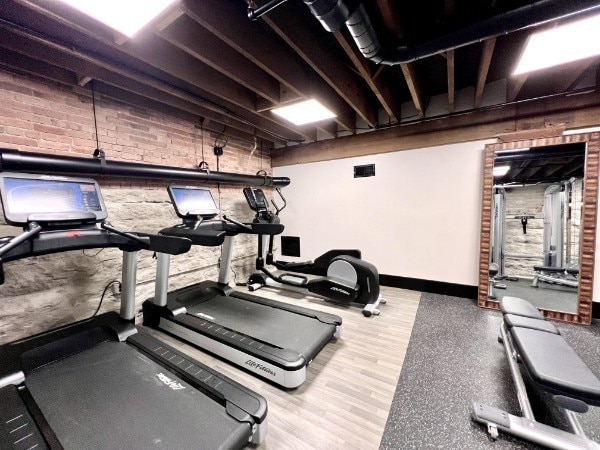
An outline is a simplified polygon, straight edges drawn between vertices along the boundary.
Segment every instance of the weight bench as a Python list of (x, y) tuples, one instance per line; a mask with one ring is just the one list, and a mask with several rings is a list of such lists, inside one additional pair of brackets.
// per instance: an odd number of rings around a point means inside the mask
[[(563, 338), (558, 330), (551, 322), (547, 321), (535, 307), (525, 300), (514, 297), (504, 297), (500, 302), (503, 319), (500, 331), (510, 370), (516, 388), (522, 416), (512, 415), (502, 410), (475, 402), (471, 414), (472, 419), (487, 426), (487, 431), (493, 440), (497, 439), (499, 430), (538, 444), (557, 449), (600, 449), (600, 445), (586, 437), (575, 413), (584, 413), (588, 411), (589, 405), (600, 406), (600, 381)], [(532, 410), (519, 364), (529, 375), (536, 388), (551, 395), (556, 404), (564, 410), (572, 432), (568, 432), (536, 421)]]
[(577, 288), (578, 284), (579, 269), (575, 268), (562, 268), (542, 266), (534, 266), (535, 275), (532, 283), (532, 287), (538, 287), (539, 281), (543, 281), (552, 284), (562, 285)]

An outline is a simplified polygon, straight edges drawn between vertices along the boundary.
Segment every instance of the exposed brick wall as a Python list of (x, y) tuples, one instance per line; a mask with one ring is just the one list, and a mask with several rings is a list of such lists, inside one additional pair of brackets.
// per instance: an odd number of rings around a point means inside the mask
[[(6, 283), (0, 287), (0, 344), (90, 316), (95, 310), (104, 286), (113, 279), (120, 279), (121, 253), (113, 248), (100, 251), (90, 250), (43, 256), (6, 264)], [(78, 91), (0, 70), (0, 147), (49, 154), (77, 156), (90, 156), (96, 147), (91, 96), (82, 89)], [(143, 110), (97, 96), (96, 105), (99, 144), (109, 160), (122, 160), (189, 168), (194, 168), (202, 158), (202, 140), (195, 124), (154, 111)], [(106, 178), (99, 180), (112, 224), (122, 229), (154, 232), (179, 222), (172, 208), (166, 189), (168, 182), (133, 179)], [(170, 286), (176, 288), (206, 278), (216, 279), (219, 248), (194, 248), (190, 253), (172, 258)], [(230, 136), (218, 166), (221, 171), (252, 174), (263, 168), (270, 176), (272, 172), (269, 150), (257, 148), (250, 157), (253, 145)], [(243, 281), (253, 269), (257, 240), (251, 236), (238, 236), (235, 247), (233, 268), (239, 281)], [(222, 212), (244, 220), (253, 218), (253, 214), (246, 204), (239, 186), (223, 185), (221, 189), (220, 200)], [(138, 276), (138, 304), (153, 294), (155, 264), (149, 252), (140, 252)], [(217, 162), (212, 149), (217, 135), (205, 131), (203, 141), (205, 158), (211, 170), (217, 170)], [(102, 311), (118, 310), (118, 300), (109, 294), (104, 300)], [(0, 227), (0, 236), (13, 235), (20, 230), (4, 225)], [(219, 196), (216, 184), (210, 184), (214, 197), (218, 202)]]

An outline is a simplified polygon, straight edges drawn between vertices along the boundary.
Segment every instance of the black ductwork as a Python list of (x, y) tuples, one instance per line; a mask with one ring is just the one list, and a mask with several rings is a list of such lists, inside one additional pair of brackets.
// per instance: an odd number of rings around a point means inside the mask
[(512, 10), (438, 38), (413, 45), (387, 49), (382, 48), (363, 4), (355, 0), (303, 0), (309, 9), (327, 31), (337, 31), (345, 24), (362, 54), (367, 58), (377, 64), (392, 65), (407, 63), (453, 49), (495, 37), (563, 18), (600, 10), (600, 2), (588, 0), (567, 1), (563, 0), (544, 0), (534, 1), (529, 5)]
[(158, 180), (172, 180), (203, 183), (222, 183), (258, 186), (288, 186), (291, 180), (287, 177), (272, 177), (265, 175), (249, 175), (193, 169), (118, 161), (111, 161), (96, 157), (84, 158), (48, 155), (4, 149), (0, 149), (0, 171), (9, 171), (50, 174), (62, 174), (113, 177), (140, 178)]

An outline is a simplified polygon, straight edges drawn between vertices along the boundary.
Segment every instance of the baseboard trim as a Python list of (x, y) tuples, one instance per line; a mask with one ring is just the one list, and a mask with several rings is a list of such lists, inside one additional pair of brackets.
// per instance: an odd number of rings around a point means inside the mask
[(436, 281), (412, 278), (381, 274), (379, 276), (380, 285), (394, 287), (430, 293), (446, 295), (471, 299), (477, 299), (478, 290), (478, 286), (465, 285)]
[(600, 319), (600, 302), (592, 302), (592, 318), (596, 319)]

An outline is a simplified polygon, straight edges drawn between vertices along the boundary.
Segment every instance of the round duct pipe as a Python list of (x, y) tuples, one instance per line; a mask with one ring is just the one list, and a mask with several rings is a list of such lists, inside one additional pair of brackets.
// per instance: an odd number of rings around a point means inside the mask
[(110, 161), (103, 158), (92, 157), (88, 158), (60, 156), (41, 154), (4, 149), (0, 149), (0, 171), (9, 171), (55, 174), (72, 174), (92, 176), (123, 177), (165, 180), (173, 180), (204, 183), (221, 183), (238, 184), (254, 186), (288, 186), (291, 180), (287, 177), (272, 177), (265, 175), (250, 175), (222, 172), (216, 172), (193, 169), (118, 161)]
[(408, 46), (401, 46), (394, 48), (382, 48), (363, 4), (355, 0), (303, 0), (309, 9), (327, 31), (338, 31), (344, 23), (364, 57), (378, 64), (395, 65), (410, 62), (470, 44), (563, 18), (600, 10), (600, 2), (591, 0), (566, 1), (562, 0), (543, 0), (535, 1), (528, 5), (506, 12), (435, 39)]

